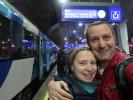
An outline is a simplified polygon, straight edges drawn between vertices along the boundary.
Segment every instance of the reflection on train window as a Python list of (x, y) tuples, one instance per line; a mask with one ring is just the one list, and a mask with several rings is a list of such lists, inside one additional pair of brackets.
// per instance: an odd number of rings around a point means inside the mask
[(10, 57), (11, 55), (11, 50), (12, 52), (11, 47), (11, 22), (6, 18), (0, 15), (0, 59), (5, 59)]
[(25, 29), (24, 30), (24, 36), (22, 40), (22, 53), (23, 57), (31, 57), (35, 55), (36, 47), (36, 36), (31, 32)]

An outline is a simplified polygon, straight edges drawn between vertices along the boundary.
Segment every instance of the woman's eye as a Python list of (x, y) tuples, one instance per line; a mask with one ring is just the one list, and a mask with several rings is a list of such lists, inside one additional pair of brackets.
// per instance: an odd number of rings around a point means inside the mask
[(86, 65), (88, 63), (86, 62), (80, 62), (81, 65)]
[(83, 62), (79, 63), (82, 64), (86, 64)]

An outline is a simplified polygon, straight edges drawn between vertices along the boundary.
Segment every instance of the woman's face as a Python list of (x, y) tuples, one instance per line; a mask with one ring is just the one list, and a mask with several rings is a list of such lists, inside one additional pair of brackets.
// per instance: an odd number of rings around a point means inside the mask
[(78, 51), (77, 55), (76, 55), (72, 66), (71, 69), (73, 73), (78, 79), (87, 83), (92, 82), (95, 76), (97, 69), (96, 60), (92, 52), (90, 51), (84, 50), (79, 52)]

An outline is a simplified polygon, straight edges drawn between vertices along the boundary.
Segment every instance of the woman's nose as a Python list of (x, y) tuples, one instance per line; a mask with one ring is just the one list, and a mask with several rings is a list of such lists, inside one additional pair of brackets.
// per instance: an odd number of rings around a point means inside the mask
[(88, 72), (89, 71), (92, 71), (92, 67), (89, 63), (86, 68)]

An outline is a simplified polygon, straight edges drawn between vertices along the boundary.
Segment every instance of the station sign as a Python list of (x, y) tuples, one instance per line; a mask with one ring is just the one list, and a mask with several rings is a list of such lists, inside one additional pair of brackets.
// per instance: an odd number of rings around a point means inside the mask
[(61, 20), (64, 21), (69, 21), (78, 22), (76, 21), (80, 22), (79, 21), (85, 22), (100, 21), (116, 22), (121, 22), (122, 20), (122, 10), (121, 6), (64, 6), (62, 7), (61, 16)]

